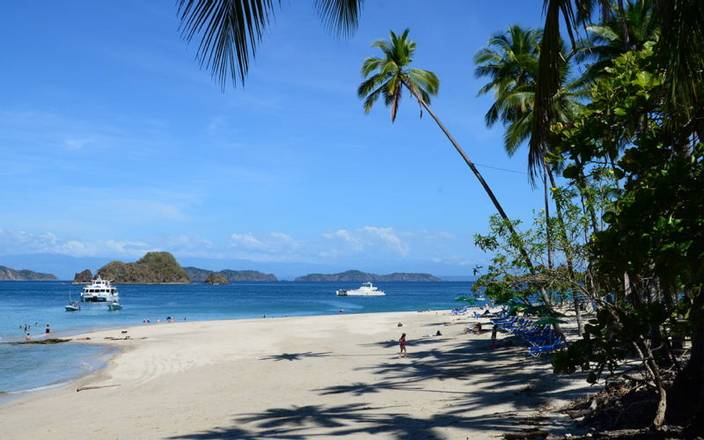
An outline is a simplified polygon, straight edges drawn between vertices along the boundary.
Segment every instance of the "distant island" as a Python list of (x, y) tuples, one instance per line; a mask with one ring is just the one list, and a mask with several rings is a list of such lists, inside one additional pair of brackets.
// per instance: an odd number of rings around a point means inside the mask
[(231, 283), (236, 282), (274, 282), (278, 281), (277, 277), (273, 274), (268, 274), (253, 270), (230, 270), (212, 271), (190, 266), (184, 268), (191, 281), (195, 283), (206, 283), (211, 274), (217, 275), (222, 277)]
[[(111, 280), (116, 283), (130, 284), (186, 284), (191, 282), (185, 271), (171, 254), (167, 252), (149, 252), (136, 262), (130, 263), (126, 263), (118, 261), (111, 262), (100, 268), (96, 274), (103, 278)], [(74, 283), (89, 282), (92, 278), (92, 274), (88, 269), (76, 274), (74, 278)]]
[(215, 284), (213, 285), (222, 284), (229, 284), (229, 280), (224, 276), (222, 274), (213, 272), (208, 275), (205, 281), (206, 284)]
[(443, 280), (430, 274), (424, 273), (405, 273), (397, 272), (385, 275), (381, 275), (354, 270), (351, 270), (334, 274), (311, 274), (295, 278), (295, 282), (393, 282), (436, 282)]
[(51, 274), (37, 272), (25, 269), (17, 270), (4, 266), (0, 266), (0, 281), (46, 281), (55, 280), (58, 278)]
[[(214, 271), (193, 267), (181, 267), (173, 255), (167, 252), (149, 252), (136, 262), (126, 263), (119, 261), (110, 262), (99, 269), (96, 274), (103, 278), (108, 279), (116, 283), (129, 284), (182, 284), (195, 283), (226, 284), (234, 282), (255, 281), (273, 282), (278, 281), (275, 275), (251, 270), (228, 270)], [(74, 283), (89, 283), (95, 275), (87, 269), (74, 274)]]
[(74, 284), (83, 284), (92, 282), (93, 276), (92, 272), (88, 269), (85, 270), (77, 273), (75, 273), (73, 281)]

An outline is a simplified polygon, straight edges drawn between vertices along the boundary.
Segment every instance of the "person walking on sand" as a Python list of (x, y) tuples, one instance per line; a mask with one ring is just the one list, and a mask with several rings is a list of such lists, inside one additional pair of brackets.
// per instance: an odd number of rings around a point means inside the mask
[(403, 333), (399, 339), (399, 343), (400, 353), (399, 352), (400, 357), (407, 357), (406, 342), (406, 333)]

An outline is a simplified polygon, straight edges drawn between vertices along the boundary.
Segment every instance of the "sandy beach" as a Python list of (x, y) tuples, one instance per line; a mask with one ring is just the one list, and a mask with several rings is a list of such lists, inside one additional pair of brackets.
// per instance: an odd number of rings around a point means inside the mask
[[(125, 337), (121, 330), (102, 331), (79, 336), (91, 338), (87, 343), (109, 344), (120, 349), (104, 370), (59, 388), (28, 394), (0, 407), (1, 439), (244, 439), (369, 438), (408, 439), (471, 439), (498, 438), (502, 433), (537, 427), (559, 433), (570, 420), (554, 411), (566, 401), (591, 391), (583, 378), (553, 376), (548, 360), (529, 358), (523, 345), (502, 343), (498, 348), (490, 349), (490, 333), (464, 334), (469, 317), (455, 317), (446, 312), (396, 312), (367, 314), (224, 321), (165, 323), (126, 328), (129, 340), (105, 339)], [(408, 358), (400, 358), (396, 341), (403, 331), (409, 336)]]

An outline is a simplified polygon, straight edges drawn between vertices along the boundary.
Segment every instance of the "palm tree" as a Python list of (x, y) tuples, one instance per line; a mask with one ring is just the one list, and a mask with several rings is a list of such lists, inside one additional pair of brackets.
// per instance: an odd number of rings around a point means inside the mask
[[(667, 124), (673, 132), (693, 121), (698, 135), (704, 138), (704, 86), (704, 11), (704, 3), (700, 0), (653, 0), (653, 25), (660, 28), (660, 36), (656, 49), (659, 66), (664, 70), (668, 93), (665, 99), (665, 107), (668, 114)], [(609, 22), (614, 16), (620, 23), (622, 42), (628, 43), (631, 35), (628, 24), (624, 0), (617, 0), (615, 12), (610, 0), (544, 0), (545, 20), (540, 50), (538, 83), (536, 87), (535, 114), (530, 142), (537, 145), (545, 142), (549, 135), (550, 127), (554, 120), (554, 113), (551, 106), (552, 100), (559, 90), (560, 81), (559, 76), (561, 57), (561, 27), (560, 16), (564, 17), (564, 26), (569, 36), (573, 49), (577, 48), (577, 31), (581, 25), (592, 23), (596, 10), (601, 9), (601, 22)], [(677, 133), (673, 133), (673, 143), (681, 142)]]
[(619, 16), (610, 16), (602, 24), (587, 26), (588, 38), (580, 44), (576, 53), (576, 59), (580, 62), (589, 61), (585, 75), (587, 79), (592, 80), (602, 74), (605, 68), (617, 57), (627, 51), (642, 49), (644, 44), (649, 41), (653, 41), (657, 38), (658, 28), (653, 12), (654, 7), (651, 0), (641, 0), (637, 1), (629, 1), (624, 7), (623, 11), (619, 12)]
[(525, 89), (526, 85), (533, 84), (537, 75), (537, 62), (539, 54), (538, 47), (541, 34), (535, 30), (526, 30), (517, 25), (513, 25), (505, 32), (496, 33), (490, 39), (486, 47), (478, 51), (473, 58), (476, 65), (475, 73), (476, 77), (488, 77), (489, 81), (480, 89), (478, 95), (494, 92), (496, 100), (485, 115), (486, 124), (491, 127), (499, 120), (517, 126), (512, 131), (511, 137), (505, 136), (505, 145), (508, 153), (512, 155), (520, 143), (529, 136), (531, 130), (525, 130), (519, 122), (532, 106), (532, 102), (534, 91)]
[[(493, 92), (495, 101), (485, 115), (486, 125), (491, 126), (500, 120), (506, 128), (504, 138), (504, 146), (508, 156), (513, 156), (520, 146), (530, 139), (534, 116), (535, 94), (538, 72), (538, 64), (541, 33), (535, 30), (526, 30), (515, 24), (505, 32), (500, 32), (493, 35), (486, 46), (475, 54), (474, 60), (477, 65), (475, 72), (476, 77), (487, 77), (488, 81), (479, 91), (479, 95)], [(556, 186), (552, 169), (545, 158), (549, 151), (545, 144), (529, 143), (528, 159), (529, 177), (531, 184), (535, 183), (536, 176), (542, 175), (544, 209), (547, 246), (547, 264), (550, 269), (553, 265), (553, 242), (551, 234), (548, 177), (552, 188)], [(567, 123), (575, 113), (577, 108), (578, 82), (568, 83), (569, 73), (569, 56), (563, 51), (563, 63), (560, 72), (561, 86), (553, 101), (552, 107), (557, 120)], [(561, 207), (559, 201), (555, 199), (559, 230), (563, 239), (563, 243), (567, 243)], [(568, 247), (565, 251), (569, 272), (574, 276), (572, 251)], [(581, 334), (581, 320), (578, 301), (575, 296), (578, 330)]]
[[(433, 72), (411, 67), (417, 44), (408, 38), (409, 30), (407, 29), (400, 35), (390, 31), (390, 41), (380, 40), (374, 42), (371, 46), (382, 50), (383, 57), (371, 57), (364, 60), (361, 70), (364, 80), (358, 88), (358, 96), (363, 99), (365, 112), (370, 112), (379, 97), (383, 96), (385, 105), (391, 108), (392, 123), (396, 117), (399, 103), (404, 89), (411, 94), (422, 108), (431, 116), (481, 184), (518, 246), (520, 254), (531, 273), (535, 273), (535, 268), (517, 231), (490, 187), (468, 155), (430, 107), (430, 98), (438, 93), (439, 87), (439, 80)], [(549, 308), (551, 301), (545, 290), (541, 289), (542, 299)], [(559, 330), (557, 323), (555, 327)]]
[(437, 95), (439, 88), (439, 80), (434, 73), (426, 70), (408, 67), (411, 63), (416, 47), (415, 42), (408, 39), (408, 28), (400, 36), (390, 31), (390, 41), (378, 40), (371, 45), (384, 53), (384, 58), (374, 57), (367, 58), (364, 62), (361, 71), (365, 79), (359, 87), (358, 92), (359, 97), (364, 99), (364, 109), (366, 113), (370, 112), (379, 97), (383, 96), (386, 105), (391, 107), (391, 119), (393, 123), (396, 119), (398, 107), (403, 91), (404, 85), (414, 95), (418, 95), (423, 102), (429, 105), (431, 95)]

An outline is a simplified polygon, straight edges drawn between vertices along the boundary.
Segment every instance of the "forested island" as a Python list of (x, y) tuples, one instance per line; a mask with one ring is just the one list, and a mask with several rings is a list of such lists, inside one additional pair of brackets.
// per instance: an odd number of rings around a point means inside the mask
[[(132, 263), (126, 263), (119, 261), (113, 261), (98, 269), (96, 275), (116, 283), (131, 284), (165, 284), (169, 283), (188, 284), (190, 280), (184, 270), (172, 255), (167, 252), (149, 252), (137, 261)], [(73, 283), (89, 283), (93, 278), (93, 273), (87, 269), (75, 274)]]
[(332, 274), (323, 274), (315, 273), (295, 278), (295, 282), (394, 282), (437, 282), (442, 280), (430, 274), (426, 273), (412, 273), (396, 272), (389, 274), (382, 275), (364, 272), (357, 270), (349, 270), (344, 272)]
[(37, 272), (25, 269), (16, 270), (5, 266), (0, 266), (0, 281), (48, 281), (58, 279), (55, 275)]
[(274, 282), (278, 281), (277, 277), (273, 274), (260, 272), (253, 270), (233, 270), (227, 269), (219, 271), (213, 271), (195, 267), (189, 266), (184, 268), (191, 282), (198, 283), (206, 283), (211, 275), (215, 275), (226, 280), (230, 283), (235, 282)]
[[(98, 269), (95, 275), (108, 279), (116, 283), (129, 284), (184, 284), (195, 283), (226, 284), (234, 282), (252, 281), (257, 282), (274, 282), (278, 281), (275, 275), (252, 270), (229, 270), (213, 271), (190, 266), (185, 268), (180, 265), (171, 253), (165, 252), (149, 252), (136, 262), (128, 263), (117, 261), (113, 261)], [(90, 283), (94, 275), (87, 269), (74, 274), (74, 283)]]

